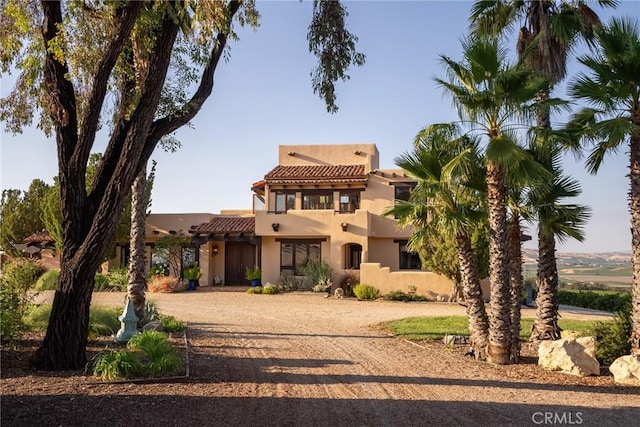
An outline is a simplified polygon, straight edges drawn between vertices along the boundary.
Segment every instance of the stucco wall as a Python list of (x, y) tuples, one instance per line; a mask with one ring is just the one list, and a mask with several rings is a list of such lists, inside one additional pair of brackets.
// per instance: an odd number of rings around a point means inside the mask
[(323, 165), (330, 164), (334, 165), (365, 164), (365, 171), (368, 172), (379, 167), (379, 154), (375, 144), (361, 143), (363, 144), (341, 144), (331, 145), (327, 144), (317, 145), (279, 145), (278, 160), (279, 165), (287, 166), (308, 165)]
[(447, 278), (431, 272), (410, 270), (396, 271), (391, 271), (389, 267), (381, 267), (380, 263), (362, 263), (360, 271), (360, 279), (361, 283), (370, 285), (376, 288), (383, 294), (398, 290), (405, 292), (409, 292), (409, 286), (416, 286), (416, 294), (434, 298), (437, 296), (449, 296), (451, 292), (453, 283)]

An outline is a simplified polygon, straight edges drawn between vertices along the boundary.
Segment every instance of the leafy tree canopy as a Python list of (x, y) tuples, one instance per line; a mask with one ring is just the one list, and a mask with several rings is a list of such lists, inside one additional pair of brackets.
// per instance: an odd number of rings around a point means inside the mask
[(41, 213), (46, 196), (50, 189), (49, 185), (39, 179), (34, 179), (30, 185), (28, 190), (24, 192), (14, 189), (7, 189), (2, 192), (2, 198), (0, 202), (0, 216), (2, 220), (0, 223), (0, 245), (4, 251), (13, 256), (19, 256), (23, 253), (14, 246), (22, 243), (24, 239), (34, 233), (45, 229), (45, 225), (42, 219)]

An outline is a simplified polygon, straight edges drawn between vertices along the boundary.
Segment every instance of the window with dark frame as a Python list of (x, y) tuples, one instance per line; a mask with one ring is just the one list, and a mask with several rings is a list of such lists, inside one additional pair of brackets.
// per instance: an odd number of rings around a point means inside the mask
[(415, 187), (415, 183), (394, 183), (394, 196), (395, 200), (409, 201), (410, 196), (412, 192)]
[(130, 259), (130, 246), (128, 245), (120, 245), (120, 267), (125, 268), (123, 267), (128, 267)]
[(355, 269), (359, 271), (362, 257), (362, 246), (359, 244), (347, 244), (346, 256), (345, 269)]
[(422, 264), (420, 258), (418, 254), (407, 250), (407, 241), (399, 241), (399, 269), (404, 270), (408, 269), (411, 270), (422, 270)]
[(276, 192), (276, 202), (275, 213), (285, 213), (289, 210), (295, 209), (295, 192)]
[(352, 213), (356, 210), (360, 208), (360, 191), (340, 191), (340, 202), (339, 211), (342, 213)]
[(321, 259), (321, 243), (319, 242), (302, 241), (298, 242), (294, 241), (289, 241), (285, 242), (281, 242), (281, 254), (280, 258), (281, 262), (281, 274), (303, 275), (300, 271), (300, 267), (304, 265), (309, 261), (316, 261)]
[(302, 193), (303, 202), (302, 205), (302, 209), (309, 210), (323, 210), (327, 209), (334, 210), (333, 201), (333, 191), (327, 190), (317, 190), (315, 191), (306, 191)]
[[(416, 183), (394, 183), (394, 200), (409, 201), (411, 193), (415, 187)], [(395, 217), (397, 220), (398, 218), (396, 215)]]

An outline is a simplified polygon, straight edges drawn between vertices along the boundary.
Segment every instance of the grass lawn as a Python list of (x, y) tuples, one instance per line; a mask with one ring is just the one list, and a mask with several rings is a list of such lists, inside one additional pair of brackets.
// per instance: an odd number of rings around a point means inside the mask
[[(390, 330), (395, 336), (407, 339), (413, 341), (434, 341), (441, 340), (446, 334), (455, 335), (469, 335), (467, 316), (447, 316), (445, 317), (412, 317), (383, 323), (383, 326)], [(559, 325), (564, 330), (578, 331), (581, 335), (586, 334), (597, 321), (587, 321), (559, 319)], [(521, 321), (521, 327), (520, 338), (523, 340), (529, 340), (533, 318), (523, 318)]]

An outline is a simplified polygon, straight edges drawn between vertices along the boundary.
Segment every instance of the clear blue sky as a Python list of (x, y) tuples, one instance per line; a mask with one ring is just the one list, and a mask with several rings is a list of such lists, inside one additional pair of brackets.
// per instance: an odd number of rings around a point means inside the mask
[[(328, 114), (322, 101), (312, 92), (309, 75), (316, 59), (308, 53), (306, 34), (311, 15), (312, 0), (298, 1), (257, 1), (262, 17), (258, 30), (238, 29), (240, 40), (231, 44), (230, 61), (219, 64), (214, 92), (193, 122), (193, 129), (181, 129), (177, 135), (184, 145), (178, 152), (170, 154), (158, 151), (152, 156), (158, 163), (152, 198), (152, 213), (218, 212), (222, 209), (251, 209), (251, 183), (261, 179), (277, 162), (277, 145), (284, 144), (376, 143), (380, 152), (382, 167), (394, 167), (394, 157), (411, 149), (413, 136), (427, 124), (456, 120), (455, 110), (433, 82), (433, 77), (443, 75), (437, 56), (442, 53), (457, 59), (461, 56), (459, 40), (466, 32), (471, 1), (347, 1), (349, 29), (359, 37), (358, 49), (368, 57), (364, 66), (350, 71), (351, 81), (338, 84), (338, 114)], [(593, 215), (587, 227), (587, 237), (584, 243), (570, 241), (558, 246), (561, 252), (600, 252), (630, 250), (630, 222), (627, 205), (627, 150), (621, 150), (619, 154), (608, 158), (597, 177), (587, 175), (581, 162), (567, 159), (566, 170), (583, 184), (583, 193), (578, 202), (592, 206)], [(1, 135), (1, 188), (27, 189), (32, 179), (39, 178), (51, 183), (57, 172), (56, 143), (34, 128), (14, 136), (3, 131)], [(616, 11), (603, 11), (594, 6), (605, 22), (613, 14), (640, 18), (640, 1), (626, 0)], [(1, 93), (6, 97), (15, 77), (3, 75)], [(104, 136), (92, 151), (104, 151)], [(579, 69), (572, 63), (570, 73)], [(530, 241), (526, 247), (536, 247)], [(530, 235), (536, 231), (529, 226)]]

